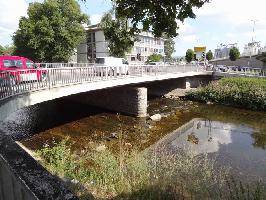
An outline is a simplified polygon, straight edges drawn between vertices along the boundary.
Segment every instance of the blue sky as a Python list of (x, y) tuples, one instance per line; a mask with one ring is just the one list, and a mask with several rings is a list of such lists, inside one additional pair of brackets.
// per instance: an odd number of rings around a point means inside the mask
[[(176, 50), (175, 55), (179, 56), (184, 55), (186, 50), (195, 46), (205, 45), (209, 49), (214, 50), (219, 44), (238, 43), (241, 53), (243, 50), (244, 44), (251, 41), (252, 37), (261, 42), (262, 47), (266, 45), (266, 15), (265, 8), (266, 2), (262, 0), (255, 0), (251, 1), (243, 0), (212, 0), (211, 3), (205, 5), (198, 10), (195, 10), (197, 17), (196, 19), (187, 19), (184, 24), (179, 23), (180, 27), (179, 31), (179, 35), (175, 40), (175, 48)], [(12, 44), (12, 35), (18, 27), (19, 19), (22, 16), (26, 16), (28, 4), (35, 1), (33, 0), (0, 0), (0, 45), (8, 45)], [(89, 15), (92, 23), (98, 23), (103, 13), (107, 11), (111, 8), (111, 0), (87, 0), (86, 4), (79, 1), (83, 12)], [(255, 34), (252, 33), (253, 23), (251, 20), (256, 20), (255, 30)], [(39, 0), (37, 1), (41, 2), (44, 0)]]

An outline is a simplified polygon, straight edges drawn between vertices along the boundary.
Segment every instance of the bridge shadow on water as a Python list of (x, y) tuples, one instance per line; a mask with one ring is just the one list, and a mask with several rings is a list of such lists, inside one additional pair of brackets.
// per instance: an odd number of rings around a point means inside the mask
[(87, 105), (80, 103), (75, 103), (70, 100), (66, 98), (61, 98), (50, 101), (45, 102), (24, 108), (17, 111), (9, 116), (5, 121), (0, 124), (1, 128), (6, 134), (11, 135), (13, 139), (17, 141), (25, 139), (43, 131), (74, 121), (87, 117), (100, 114), (105, 112), (111, 112), (98, 107)]

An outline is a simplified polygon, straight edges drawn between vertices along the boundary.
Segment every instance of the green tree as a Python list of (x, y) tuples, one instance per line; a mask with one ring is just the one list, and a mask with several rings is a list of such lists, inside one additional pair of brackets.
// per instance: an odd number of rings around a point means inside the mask
[(13, 55), (14, 47), (14, 46), (10, 45), (12, 46), (8, 46), (8, 45), (4, 47), (0, 45), (0, 55)]
[(174, 51), (174, 47), (175, 43), (173, 39), (173, 38), (166, 37), (164, 42), (164, 46), (165, 56), (166, 60), (168, 61), (172, 60), (172, 55)]
[(206, 55), (206, 59), (209, 61), (213, 59), (213, 54), (211, 50), (209, 50)]
[(188, 0), (190, 1), (182, 0), (165, 0), (161, 1), (147, 0), (140, 0), (136, 1), (130, 0), (111, 0), (114, 2), (118, 16), (124, 18), (131, 19), (132, 26), (133, 32), (138, 31), (137, 27), (141, 24), (144, 31), (151, 29), (156, 37), (161, 37), (165, 32), (168, 37), (172, 38), (178, 35), (177, 31), (178, 29), (177, 21), (183, 22), (187, 18), (195, 18), (194, 10), (196, 10), (192, 8), (199, 8), (201, 7), (210, 0)]
[(0, 45), (0, 55), (5, 55), (5, 51), (4, 47)]
[(102, 17), (101, 21), (100, 26), (103, 30), (105, 38), (108, 42), (108, 47), (110, 56), (121, 57), (125, 57), (126, 53), (131, 51), (131, 50), (134, 45), (135, 38), (128, 28), (128, 22), (126, 18), (119, 18), (113, 19), (112, 14), (112, 12), (108, 12)]
[(67, 62), (75, 49), (85, 37), (85, 31), (81, 23), (84, 23), (88, 21), (88, 16), (82, 14), (78, 3), (74, 0), (48, 0), (43, 3), (38, 3), (36, 2), (29, 5), (28, 12), (28, 17), (21, 17), (19, 24), (19, 28), (13, 37), (15, 48), (15, 54), (18, 55), (28, 57), (35, 61), (44, 62)]
[(194, 60), (194, 51), (192, 49), (188, 49), (186, 52), (185, 58), (188, 63), (189, 63)]
[(229, 57), (231, 61), (235, 61), (240, 57), (240, 53), (238, 48), (234, 47), (232, 48), (231, 48), (229, 53)]
[(162, 60), (163, 56), (160, 54), (152, 54), (147, 58), (147, 62), (158, 62)]

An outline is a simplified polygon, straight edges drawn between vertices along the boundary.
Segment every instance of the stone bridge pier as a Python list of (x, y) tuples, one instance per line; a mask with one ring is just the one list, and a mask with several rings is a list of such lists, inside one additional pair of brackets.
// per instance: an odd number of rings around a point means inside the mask
[(137, 87), (126, 86), (122, 87), (118, 87), (114, 88), (95, 91), (88, 92), (75, 95), (69, 96), (69, 100), (79, 103), (87, 104), (104, 108), (109, 110), (127, 114), (130, 115), (140, 117), (146, 117), (147, 113), (147, 88), (143, 87)]

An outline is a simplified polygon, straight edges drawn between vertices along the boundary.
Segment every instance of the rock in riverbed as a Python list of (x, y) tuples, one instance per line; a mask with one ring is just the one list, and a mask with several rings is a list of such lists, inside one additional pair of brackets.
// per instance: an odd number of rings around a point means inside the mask
[(153, 121), (160, 121), (162, 117), (160, 114), (156, 114), (151, 116), (150, 115), (150, 119)]

